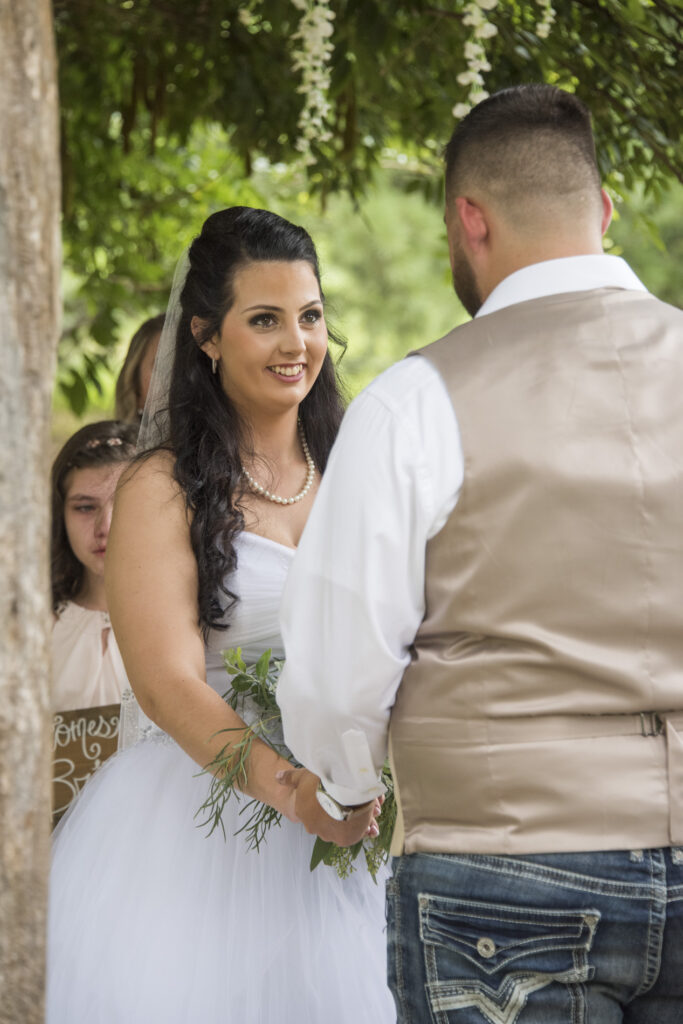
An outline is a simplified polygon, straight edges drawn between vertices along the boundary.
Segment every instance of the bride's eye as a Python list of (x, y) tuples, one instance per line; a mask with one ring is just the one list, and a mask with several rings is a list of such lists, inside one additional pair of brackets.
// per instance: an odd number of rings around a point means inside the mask
[(302, 316), (302, 320), (307, 323), (311, 324), (315, 324), (321, 320), (323, 315), (321, 310), (313, 308), (313, 309), (306, 310)]
[(249, 320), (250, 325), (257, 327), (271, 327), (276, 321), (274, 315), (271, 313), (264, 312), (254, 316)]

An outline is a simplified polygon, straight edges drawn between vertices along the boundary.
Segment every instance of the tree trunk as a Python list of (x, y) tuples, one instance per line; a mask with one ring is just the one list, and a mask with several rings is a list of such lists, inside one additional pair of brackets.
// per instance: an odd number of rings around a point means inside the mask
[(50, 405), (59, 323), (60, 242), (59, 237), (59, 175), (56, 61), (50, 0), (0, 0), (0, 1024), (33, 1024), (43, 1020), (45, 917), (49, 847), (51, 750), (49, 687), (49, 632), (51, 623), (48, 570), (49, 500), (48, 479)]

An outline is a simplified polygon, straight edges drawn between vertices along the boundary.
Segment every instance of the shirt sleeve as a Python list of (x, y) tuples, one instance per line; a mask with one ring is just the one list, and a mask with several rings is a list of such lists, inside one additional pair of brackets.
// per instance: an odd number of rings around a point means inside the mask
[(440, 376), (426, 360), (415, 356), (391, 368), (352, 403), (346, 415), (288, 577), (282, 603), (282, 629), (287, 660), (277, 689), (286, 742), (296, 757), (320, 777), (327, 791), (342, 804), (360, 804), (383, 792), (379, 777), (386, 755), (388, 721), (397, 690), (410, 657), (409, 649), (424, 614), (424, 571), (426, 542), (442, 527), (457, 501), (463, 474), (462, 450), (455, 414)]

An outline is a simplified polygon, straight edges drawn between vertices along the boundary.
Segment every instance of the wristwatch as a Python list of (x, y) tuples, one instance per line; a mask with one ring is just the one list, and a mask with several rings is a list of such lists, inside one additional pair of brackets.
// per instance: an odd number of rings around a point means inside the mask
[(358, 811), (366, 808), (371, 801), (366, 801), (364, 804), (349, 806), (341, 804), (336, 800), (323, 788), (322, 783), (320, 783), (316, 792), (318, 802), (324, 811), (332, 818), (337, 821), (345, 821)]

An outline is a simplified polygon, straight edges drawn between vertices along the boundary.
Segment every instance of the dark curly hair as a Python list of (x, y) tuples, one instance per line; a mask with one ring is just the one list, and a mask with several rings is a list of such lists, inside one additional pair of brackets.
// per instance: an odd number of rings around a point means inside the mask
[(55, 458), (51, 472), (51, 583), (53, 612), (57, 613), (63, 604), (77, 596), (83, 584), (84, 568), (71, 549), (65, 527), (64, 508), (69, 473), (74, 469), (88, 468), (128, 462), (134, 458), (138, 427), (132, 424), (116, 420), (106, 420), (86, 425), (70, 437)]
[[(266, 210), (235, 206), (209, 216), (189, 250), (189, 268), (180, 298), (181, 308), (169, 394), (167, 447), (174, 455), (174, 475), (183, 492), (191, 518), (191, 541), (198, 567), (198, 598), (199, 622), (203, 632), (227, 627), (221, 619), (238, 598), (225, 585), (226, 576), (237, 567), (234, 539), (245, 527), (238, 500), (243, 488), (241, 453), (251, 450), (249, 432), (222, 387), (219, 375), (212, 374), (211, 363), (200, 346), (220, 331), (222, 322), (234, 302), (233, 284), (236, 272), (249, 263), (272, 261), (305, 261), (310, 265), (320, 286), (319, 264), (313, 240), (305, 230)], [(312, 457), (319, 471), (323, 472), (344, 411), (342, 392), (334, 363), (328, 351), (316, 381), (298, 409)], [(203, 323), (201, 337), (194, 337), (190, 323), (195, 316)], [(344, 347), (343, 342), (328, 329), (329, 338)]]

